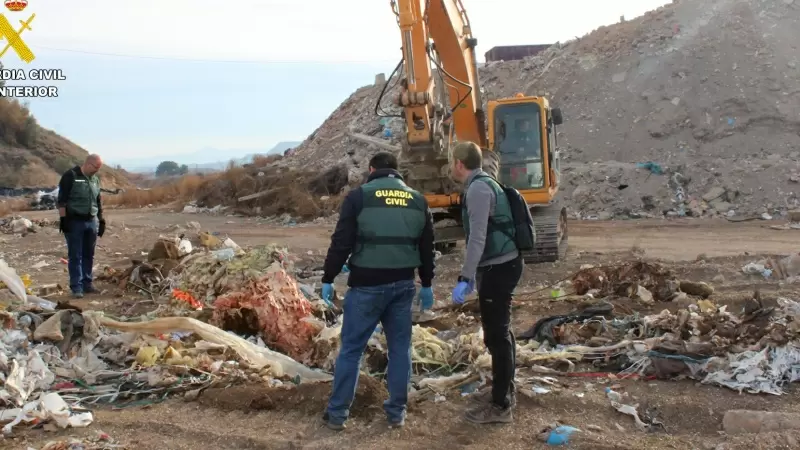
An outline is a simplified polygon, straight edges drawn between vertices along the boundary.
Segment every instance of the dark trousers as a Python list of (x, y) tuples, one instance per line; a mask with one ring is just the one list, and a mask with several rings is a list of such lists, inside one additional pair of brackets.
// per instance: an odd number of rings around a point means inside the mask
[(479, 304), (484, 335), (484, 342), (490, 353), (492, 360), (492, 375), (493, 379), (492, 392), (493, 403), (504, 408), (509, 406), (511, 390), (512, 390), (516, 364), (516, 343), (515, 338), (510, 328), (511, 322), (511, 302), (513, 293), (522, 275), (524, 264), (520, 257), (508, 262), (485, 267), (479, 267), (477, 276)]
[(91, 286), (93, 280), (92, 273), (94, 257), (98, 228), (98, 221), (94, 219), (87, 220), (69, 219), (69, 232), (65, 235), (68, 251), (68, 267), (70, 283), (70, 288), (73, 293), (82, 293), (85, 287)]

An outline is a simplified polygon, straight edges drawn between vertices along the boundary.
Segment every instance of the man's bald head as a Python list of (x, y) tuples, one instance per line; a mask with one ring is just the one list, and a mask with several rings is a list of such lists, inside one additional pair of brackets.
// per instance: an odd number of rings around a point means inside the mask
[(89, 176), (96, 174), (102, 166), (102, 160), (100, 156), (96, 154), (91, 154), (86, 157), (84, 164), (80, 167), (84, 175)]

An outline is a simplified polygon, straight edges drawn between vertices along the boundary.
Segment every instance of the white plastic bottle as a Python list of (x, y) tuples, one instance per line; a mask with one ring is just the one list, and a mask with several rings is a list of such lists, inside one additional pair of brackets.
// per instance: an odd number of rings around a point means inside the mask
[(606, 387), (605, 391), (607, 396), (612, 402), (621, 403), (622, 403), (622, 396), (620, 393), (613, 390), (609, 387)]

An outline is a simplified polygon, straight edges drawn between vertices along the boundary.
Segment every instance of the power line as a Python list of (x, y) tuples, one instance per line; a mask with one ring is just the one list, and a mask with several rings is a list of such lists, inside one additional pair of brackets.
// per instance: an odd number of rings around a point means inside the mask
[(215, 63), (226, 64), (340, 64), (344, 63), (361, 64), (375, 64), (387, 62), (389, 60), (359, 60), (337, 61), (309, 60), (230, 60), (193, 58), (138, 55), (103, 52), (99, 52), (74, 49), (55, 48), (46, 46), (30, 45), (32, 47), (39, 49), (62, 52), (82, 54), (95, 56), (140, 59), (189, 62)]

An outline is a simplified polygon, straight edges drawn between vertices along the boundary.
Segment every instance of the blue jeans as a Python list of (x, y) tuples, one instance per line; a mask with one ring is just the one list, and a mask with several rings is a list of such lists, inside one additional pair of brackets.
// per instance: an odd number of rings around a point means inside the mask
[(96, 219), (87, 220), (69, 219), (69, 232), (65, 234), (68, 251), (68, 266), (70, 290), (74, 293), (82, 293), (85, 287), (91, 286), (93, 280), (92, 273), (95, 248), (99, 223)]
[(383, 405), (389, 422), (396, 423), (404, 420), (411, 374), (412, 304), (416, 290), (413, 280), (406, 280), (378, 286), (362, 287), (352, 287), (346, 292), (343, 308), (344, 319), (341, 334), (341, 345), (334, 372), (333, 390), (327, 407), (328, 421), (334, 424), (342, 424), (347, 420), (355, 395), (361, 361), (369, 339), (380, 321), (385, 332), (388, 348), (388, 370), (387, 379), (389, 398)]

